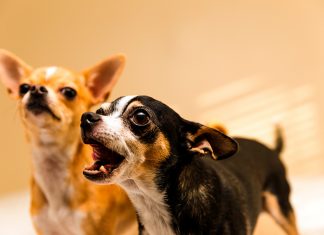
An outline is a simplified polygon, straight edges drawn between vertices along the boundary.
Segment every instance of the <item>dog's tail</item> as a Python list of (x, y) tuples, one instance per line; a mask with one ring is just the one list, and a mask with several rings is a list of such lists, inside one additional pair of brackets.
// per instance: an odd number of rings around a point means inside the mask
[(279, 157), (279, 155), (282, 151), (284, 147), (284, 142), (283, 138), (282, 129), (279, 125), (276, 125), (275, 133), (275, 137), (276, 137), (274, 150), (278, 155)]

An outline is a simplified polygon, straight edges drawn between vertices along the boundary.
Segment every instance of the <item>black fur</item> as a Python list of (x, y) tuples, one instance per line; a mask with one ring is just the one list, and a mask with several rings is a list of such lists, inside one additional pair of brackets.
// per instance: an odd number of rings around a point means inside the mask
[[(174, 234), (183, 235), (215, 234), (226, 235), (241, 235), (252, 234), (259, 214), (262, 210), (267, 209), (264, 204), (263, 192), (268, 192), (278, 200), (281, 215), (285, 218), (282, 227), (287, 226), (286, 231), (296, 231), (292, 219), (293, 211), (289, 200), (290, 188), (286, 178), (285, 168), (280, 160), (279, 156), (284, 144), (279, 130), (277, 130), (276, 146), (273, 150), (254, 140), (243, 138), (231, 138), (220, 132), (197, 123), (186, 120), (182, 118), (168, 106), (148, 96), (137, 96), (128, 103), (118, 118), (121, 118), (126, 127), (136, 136), (136, 140), (150, 148), (152, 143), (157, 144), (157, 136), (162, 133), (165, 138), (160, 141), (168, 141), (162, 146), (170, 146), (167, 158), (164, 154), (158, 165), (151, 166), (154, 171), (154, 178), (153, 182), (160, 193), (165, 195), (164, 202), (171, 217)], [(134, 122), (134, 113), (139, 109), (149, 117), (149, 121), (142, 125)], [(110, 105), (108, 110), (98, 109), (97, 115), (107, 115), (116, 109), (117, 100)], [(138, 208), (139, 229), (140, 235), (145, 229), (145, 224), (140, 221), (142, 208)], [(127, 107), (134, 101), (139, 101), (143, 106)], [(148, 156), (154, 158), (160, 160), (159, 156)], [(143, 208), (147, 214), (150, 208)], [(141, 195), (137, 197), (144, 197), (148, 195)]]
[(283, 143), (281, 138), (278, 138), (277, 147), (273, 150), (256, 141), (243, 138), (235, 138), (241, 149), (227, 160), (215, 161), (210, 156), (192, 152), (188, 148), (187, 133), (194, 134), (201, 128), (200, 124), (190, 122), (183, 119), (166, 105), (149, 97), (141, 96), (136, 98), (154, 113), (153, 122), (167, 138), (171, 146), (171, 152), (169, 158), (161, 164), (155, 180), (161, 192), (166, 191), (166, 201), (173, 219), (173, 227), (177, 234), (231, 234), (240, 235), (252, 233), (258, 217), (263, 208), (262, 192), (267, 191), (275, 195), (278, 199), (283, 214), (287, 216), (293, 211), (289, 201), (289, 186), (286, 179), (285, 169), (279, 158)]
[[(173, 225), (175, 229), (181, 231), (181, 234), (247, 234), (248, 230), (253, 230), (258, 216), (263, 209), (262, 200), (262, 191), (270, 191), (280, 199), (282, 213), (287, 216), (292, 210), (288, 199), (289, 193), (289, 186), (285, 177), (285, 169), (274, 152), (260, 143), (252, 140), (237, 138), (236, 140), (240, 146), (240, 151), (231, 158), (220, 161), (215, 161), (211, 158), (192, 156), (187, 155), (185, 161), (180, 160), (176, 163), (170, 163), (170, 159), (161, 166), (161, 171), (158, 175), (157, 180), (161, 191), (167, 190), (167, 201), (174, 219)], [(207, 192), (203, 195), (198, 189), (203, 186)], [(186, 186), (180, 187), (181, 183)]]

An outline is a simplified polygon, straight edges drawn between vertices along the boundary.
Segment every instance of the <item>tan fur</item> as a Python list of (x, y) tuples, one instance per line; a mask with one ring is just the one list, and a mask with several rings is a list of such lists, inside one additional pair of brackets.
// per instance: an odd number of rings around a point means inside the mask
[(265, 192), (264, 191), (263, 196), (265, 200), (265, 209), (274, 219), (288, 235), (298, 235), (298, 232), (296, 224), (295, 217), (294, 213), (292, 211), (289, 215), (288, 218), (281, 212), (277, 197), (271, 193), (269, 192)]
[[(92, 161), (90, 148), (81, 143), (80, 134), (80, 117), (82, 113), (89, 110), (91, 106), (107, 97), (120, 74), (124, 64), (124, 57), (116, 56), (106, 60), (82, 73), (76, 73), (63, 68), (45, 68), (32, 69), (11, 53), (0, 50), (0, 78), (10, 91), (12, 97), (18, 98), (18, 106), (20, 113), (33, 154), (32, 159), (31, 202), (30, 211), (38, 235), (76, 235), (123, 234), (131, 226), (133, 230), (132, 234), (136, 234), (136, 218), (134, 210), (126, 194), (118, 186), (99, 186), (87, 181), (82, 174), (82, 169)], [(56, 115), (60, 117), (61, 121), (54, 120), (49, 115), (43, 114), (39, 117), (34, 116), (25, 108), (26, 100), (19, 98), (18, 87), (23, 83), (42, 85), (49, 89), (48, 105)], [(60, 92), (61, 88), (67, 86), (73, 88), (78, 92), (74, 101), (66, 100)], [(112, 80), (108, 82), (101, 80), (98, 87), (97, 79), (100, 72)], [(56, 221), (51, 221), (52, 216)], [(64, 228), (68, 230), (59, 230)]]
[(144, 161), (143, 166), (148, 169), (157, 169), (160, 165), (166, 158), (170, 156), (170, 145), (168, 141), (164, 135), (160, 132), (158, 135), (157, 140), (149, 146), (145, 146), (145, 150), (144, 154), (145, 158), (145, 163)]
[(142, 151), (143, 151), (141, 156), (144, 156), (145, 159), (143, 163), (135, 167), (134, 173), (135, 172), (136, 172), (137, 178), (143, 182), (145, 182), (150, 185), (152, 181), (153, 182), (156, 175), (157, 170), (161, 164), (166, 158), (170, 156), (170, 147), (169, 143), (165, 137), (160, 133), (155, 143), (151, 144), (151, 147), (143, 146), (141, 147)]
[(225, 134), (228, 134), (228, 130), (227, 129), (224, 125), (217, 122), (210, 122), (212, 123), (208, 123), (207, 126), (211, 128), (215, 129)]
[[(170, 145), (168, 141), (164, 135), (160, 132), (159, 131), (156, 141), (148, 146), (144, 144), (140, 144), (135, 147), (139, 150), (137, 150), (137, 156), (144, 156), (144, 162), (138, 166), (134, 172), (135, 172), (140, 176), (142, 176), (143, 180), (151, 180), (154, 178), (153, 176), (160, 165), (166, 158), (170, 156)], [(138, 101), (133, 101), (127, 108), (125, 115), (127, 115), (129, 109), (130, 110), (131, 110), (136, 107), (140, 107), (144, 105), (142, 103)], [(149, 176), (151, 177), (146, 177)]]

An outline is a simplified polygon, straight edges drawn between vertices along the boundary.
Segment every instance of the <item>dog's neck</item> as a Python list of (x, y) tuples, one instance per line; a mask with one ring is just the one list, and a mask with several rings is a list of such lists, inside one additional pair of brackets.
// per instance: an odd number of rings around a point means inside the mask
[(72, 130), (64, 135), (44, 129), (40, 129), (37, 131), (29, 134), (27, 133), (28, 138), (31, 145), (32, 155), (33, 179), (45, 197), (51, 207), (56, 208), (65, 203), (69, 203), (71, 197), (72, 197), (74, 189), (70, 181), (74, 181), (75, 174), (71, 169), (72, 161), (73, 163), (78, 159), (82, 159), (82, 157), (78, 157), (78, 155), (82, 154), (82, 148), (78, 129), (74, 128), (71, 128)]
[(125, 190), (136, 209), (138, 213), (140, 220), (144, 227), (144, 234), (155, 235), (153, 234), (170, 235), (176, 234), (172, 226), (172, 219), (169, 208), (165, 200), (165, 193), (158, 190), (157, 186), (152, 181), (132, 180), (126, 180), (121, 185)]
[[(187, 227), (185, 219), (190, 218), (194, 221), (199, 220), (203, 221), (205, 219), (203, 215), (208, 208), (209, 202), (215, 200), (219, 201), (217, 195), (210, 194), (205, 183), (201, 183), (202, 177), (201, 172), (197, 172), (197, 169), (204, 169), (205, 164), (210, 164), (210, 162), (206, 163), (204, 159), (198, 158), (192, 161), (187, 160), (183, 163), (178, 163), (167, 168), (165, 172), (159, 174), (155, 177), (146, 176), (136, 180), (131, 180), (125, 181), (121, 184), (129, 196), (138, 213), (141, 222), (144, 227), (144, 231), (148, 234), (181, 234), (185, 228), (183, 226)], [(157, 183), (156, 179), (163, 179)], [(218, 176), (215, 176), (215, 180), (218, 180)], [(187, 217), (182, 215), (189, 215)]]

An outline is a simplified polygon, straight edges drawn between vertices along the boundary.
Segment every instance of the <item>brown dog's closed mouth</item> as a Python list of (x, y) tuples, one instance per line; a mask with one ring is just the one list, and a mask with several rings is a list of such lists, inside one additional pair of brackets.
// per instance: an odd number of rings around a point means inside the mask
[(52, 116), (55, 120), (60, 121), (61, 119), (53, 113), (53, 111), (45, 104), (35, 102), (31, 102), (27, 104), (27, 109), (33, 113), (35, 114), (33, 115), (38, 115), (45, 112)]
[(125, 158), (123, 156), (108, 148), (99, 143), (95, 143), (97, 144), (91, 144), (92, 148), (93, 148), (93, 152), (92, 156), (94, 160), (94, 163), (90, 166), (85, 168), (83, 172), (83, 173), (87, 178), (92, 179), (105, 178), (110, 176), (114, 170), (118, 168)]

